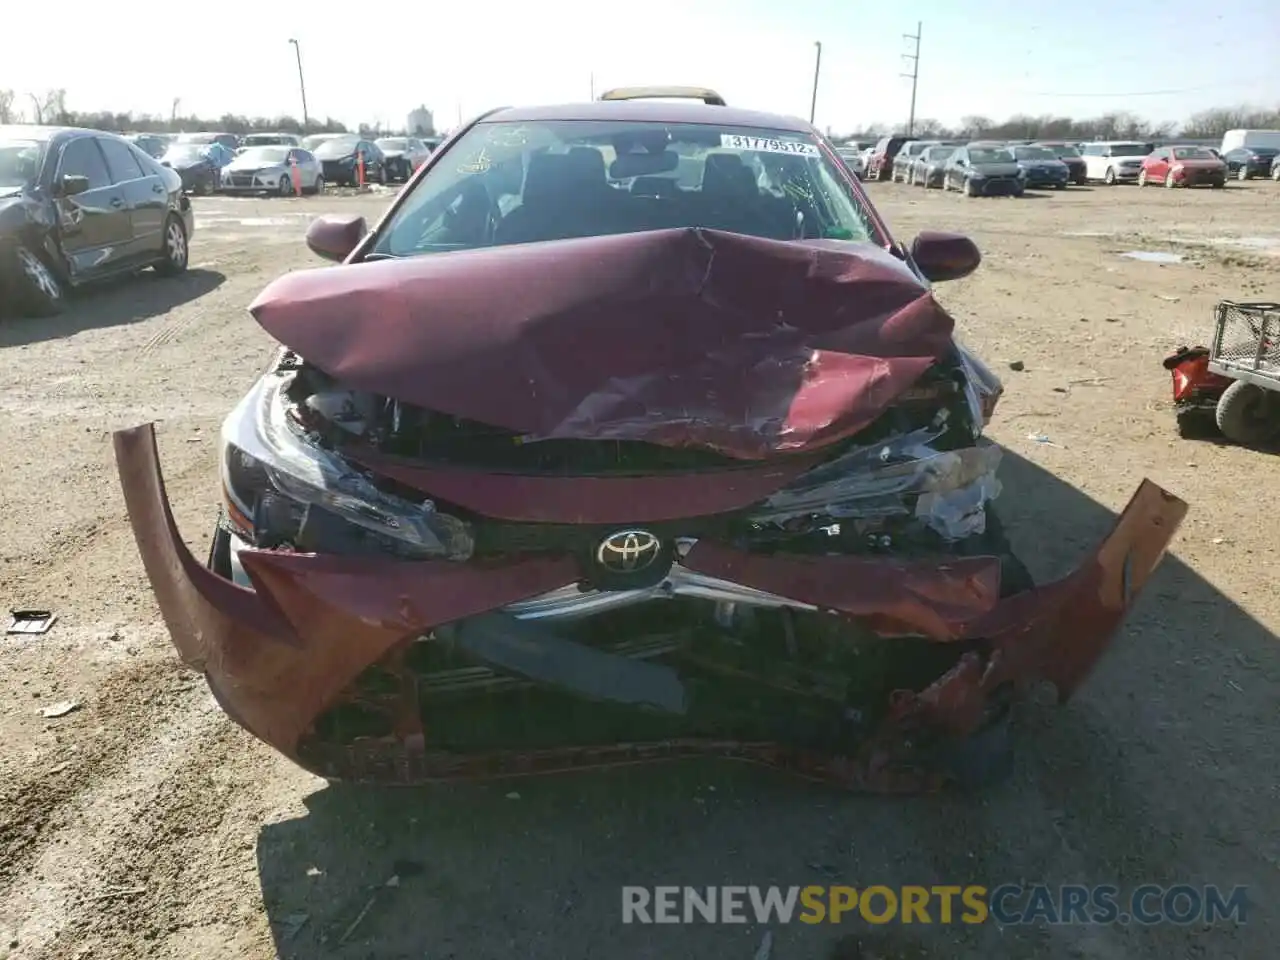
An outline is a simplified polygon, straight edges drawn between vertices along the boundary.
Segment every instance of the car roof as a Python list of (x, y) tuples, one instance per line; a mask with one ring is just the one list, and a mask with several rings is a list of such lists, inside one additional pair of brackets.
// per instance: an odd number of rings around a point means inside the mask
[(42, 142), (51, 142), (63, 139), (73, 135), (89, 135), (104, 136), (123, 139), (120, 135), (107, 131), (85, 128), (60, 126), (13, 124), (14, 125), (0, 125), (0, 139), (31, 140)]
[(711, 105), (689, 100), (669, 102), (651, 100), (619, 100), (564, 104), (501, 108), (484, 116), (480, 122), (530, 122), (554, 120), (578, 121), (613, 120), (640, 122), (683, 123), (764, 128), (799, 133), (815, 133), (814, 126), (798, 118), (719, 105)]

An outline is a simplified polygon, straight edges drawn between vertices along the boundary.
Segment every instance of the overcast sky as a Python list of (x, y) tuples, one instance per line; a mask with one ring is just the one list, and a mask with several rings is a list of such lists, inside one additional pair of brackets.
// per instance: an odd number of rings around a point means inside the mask
[(938, 0), (910, 3), (876, 0), (649, 0), (634, 4), (571, 0), (396, 4), (296, 3), (234, 7), (204, 3), (178, 3), (128, 12), (117, 6), (70, 0), (57, 5), (59, 27), (41, 4), (15, 3), (6, 13), (0, 87), (15, 89), (19, 106), (30, 107), (26, 92), (63, 87), (71, 109), (123, 109), (167, 115), (176, 96), (182, 113), (272, 115), (302, 113), (291, 36), (300, 40), (310, 114), (399, 126), (419, 102), (434, 110), (439, 128), (492, 106), (587, 99), (608, 86), (661, 83), (709, 85), (733, 104), (807, 117), (814, 71), (815, 40), (823, 43), (816, 123), (842, 130), (874, 122), (905, 122), (910, 95), (907, 33), (923, 20), (917, 115), (952, 123), (968, 113), (1000, 118), (1018, 112), (1084, 116), (1125, 109), (1154, 120), (1182, 120), (1200, 108), (1249, 102), (1270, 107), (1280, 103), (1280, 4), (1272, 0), (1125, 2), (1121, 0)]

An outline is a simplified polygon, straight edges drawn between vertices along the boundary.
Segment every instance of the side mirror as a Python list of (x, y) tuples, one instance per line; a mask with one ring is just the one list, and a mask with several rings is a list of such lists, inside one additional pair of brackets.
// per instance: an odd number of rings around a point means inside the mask
[(924, 231), (917, 236), (911, 246), (911, 257), (925, 277), (933, 282), (941, 282), (963, 278), (973, 273), (981, 263), (981, 253), (972, 240), (964, 235), (951, 233)]
[(357, 246), (367, 233), (367, 226), (364, 216), (346, 215), (344, 216), (322, 216), (313, 221), (307, 231), (305, 239), (308, 247), (315, 254), (325, 259), (341, 263)]
[(60, 178), (57, 194), (61, 197), (69, 197), (84, 193), (91, 188), (88, 177), (76, 175), (65, 175)]

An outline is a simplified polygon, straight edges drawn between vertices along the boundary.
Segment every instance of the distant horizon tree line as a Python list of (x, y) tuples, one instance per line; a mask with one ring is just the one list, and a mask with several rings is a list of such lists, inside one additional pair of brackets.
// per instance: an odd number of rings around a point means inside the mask
[[(916, 119), (912, 133), (917, 138), (944, 138), (1063, 139), (1067, 140), (1165, 138), (1176, 135), (1190, 139), (1215, 139), (1232, 129), (1280, 129), (1280, 103), (1272, 109), (1246, 105), (1213, 108), (1197, 112), (1180, 125), (1172, 121), (1152, 122), (1126, 111), (1115, 111), (1084, 119), (1048, 114), (1040, 115), (1016, 114), (1000, 122), (979, 114), (962, 117), (957, 126), (948, 126), (933, 118)], [(295, 116), (257, 117), (228, 113), (212, 119), (177, 112), (181, 101), (175, 98), (170, 117), (127, 111), (84, 111), (68, 109), (65, 89), (28, 94), (29, 108), (12, 89), (0, 89), (0, 125), (26, 122), (84, 127), (122, 133), (166, 133), (212, 131), (236, 134), (279, 131), (300, 134), (355, 132), (367, 137), (404, 135), (433, 136), (435, 130), (408, 130), (361, 122), (353, 132), (347, 125), (331, 117), (309, 120), (305, 125)], [(868, 139), (894, 133), (906, 133), (906, 124), (873, 123), (834, 137), (838, 139)]]
[(232, 133), (238, 136), (256, 132), (282, 132), (303, 135), (322, 133), (354, 133), (371, 138), (400, 135), (432, 136), (434, 131), (408, 131), (379, 124), (360, 123), (355, 131), (332, 117), (310, 118), (306, 124), (296, 117), (288, 114), (271, 117), (256, 117), (227, 113), (213, 119), (178, 112), (180, 101), (175, 99), (170, 117), (129, 111), (81, 111), (68, 108), (64, 89), (29, 95), (25, 105), (13, 90), (0, 89), (0, 125), (28, 123), (81, 127), (119, 133), (174, 133), (203, 131)]
[[(932, 118), (916, 119), (912, 135), (919, 139), (981, 138), (1008, 139), (1115, 140), (1167, 138), (1175, 135), (1189, 139), (1215, 139), (1232, 129), (1280, 129), (1280, 105), (1272, 109), (1247, 106), (1219, 107), (1197, 112), (1180, 125), (1172, 121), (1152, 122), (1126, 111), (1110, 112), (1093, 118), (1079, 119), (1064, 116), (1016, 114), (1001, 122), (979, 115), (964, 116), (956, 126), (947, 126)], [(847, 133), (833, 134), (833, 139), (869, 139), (894, 134), (906, 134), (906, 124), (875, 123)]]

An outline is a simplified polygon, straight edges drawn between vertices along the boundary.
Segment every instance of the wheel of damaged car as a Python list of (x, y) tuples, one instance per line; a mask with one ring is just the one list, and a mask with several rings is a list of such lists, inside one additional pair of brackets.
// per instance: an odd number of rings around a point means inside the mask
[(978, 197), (978, 192), (976, 186), (972, 180), (966, 180), (965, 183), (964, 192), (967, 197)]
[(1104, 176), (1104, 183), (1107, 185), (1115, 185), (1117, 181), (1116, 174), (1114, 168), (1108, 167)]
[(1244, 182), (1250, 178), (1248, 164), (1243, 164), (1238, 168), (1237, 175), (1237, 179)]
[(20, 308), (27, 314), (39, 317), (51, 316), (60, 312), (65, 302), (65, 293), (61, 282), (50, 266), (36, 253), (23, 244), (16, 247), (18, 300)]
[(1138, 188), (1145, 187), (1148, 182), (1146, 169), (1142, 169), (1139, 174), (1137, 181)]
[(166, 222), (164, 232), (164, 243), (160, 259), (154, 264), (156, 272), (166, 276), (171, 276), (184, 272), (187, 268), (189, 256), (188, 238), (185, 226), (179, 217), (171, 215)]
[(290, 196), (293, 192), (293, 186), (289, 175), (282, 175), (278, 185), (278, 191), (281, 196)]

